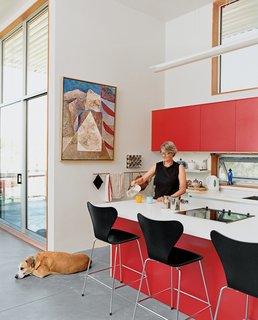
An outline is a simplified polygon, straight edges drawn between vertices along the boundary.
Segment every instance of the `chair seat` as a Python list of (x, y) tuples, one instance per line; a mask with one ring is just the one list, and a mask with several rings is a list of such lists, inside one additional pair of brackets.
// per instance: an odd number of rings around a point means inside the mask
[(173, 267), (178, 267), (186, 265), (191, 263), (196, 262), (202, 259), (203, 257), (193, 252), (182, 249), (181, 248), (173, 247), (169, 256), (167, 264)]
[(116, 245), (131, 241), (138, 239), (139, 239), (139, 236), (136, 235), (125, 231), (115, 229), (111, 229), (108, 236), (107, 242), (113, 245)]

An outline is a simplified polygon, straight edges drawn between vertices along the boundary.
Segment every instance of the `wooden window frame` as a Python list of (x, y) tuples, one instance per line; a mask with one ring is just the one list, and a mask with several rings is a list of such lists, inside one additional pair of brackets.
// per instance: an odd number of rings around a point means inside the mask
[[(224, 92), (220, 92), (219, 88), (220, 84), (219, 85), (220, 67), (220, 58), (221, 57), (217, 56), (212, 58), (211, 71), (211, 92), (212, 96), (215, 95), (219, 95), (226, 94), (234, 92), (239, 92), (253, 90), (257, 90), (258, 88), (258, 87), (241, 89)], [(216, 47), (220, 45), (220, 10), (221, 6), (228, 4), (235, 1), (236, 0), (213, 0), (213, 4), (212, 31), (212, 47)]]
[[(30, 6), (27, 10), (6, 27), (2, 30), (0, 30), (0, 41), (9, 36), (15, 29), (19, 28), (23, 23), (25, 21), (31, 16), (38, 10), (46, 4), (48, 4), (48, 0), (37, 0), (34, 4)], [(48, 228), (44, 243), (42, 243), (35, 238), (29, 236), (30, 232), (28, 233), (23, 233), (7, 225), (8, 224), (0, 224), (0, 228), (15, 236), (32, 245), (42, 250), (47, 250), (48, 242)], [(37, 97), (42, 95), (42, 91), (33, 95), (32, 94), (33, 98), (37, 98)], [(46, 213), (46, 224), (48, 227), (48, 207)], [(29, 101), (28, 97), (24, 97), (23, 101)], [(48, 196), (48, 178), (47, 181), (47, 188), (46, 192)], [(48, 85), (47, 87), (46, 94), (48, 94)], [(46, 157), (48, 159), (48, 149)], [(48, 127), (47, 129), (47, 137), (48, 135)], [(9, 103), (7, 101), (7, 106)], [(1, 58), (1, 53), (0, 56)], [(49, 57), (48, 60), (49, 62)], [(48, 68), (49, 70), (49, 65)], [(1, 85), (1, 80), (0, 83)], [(48, 172), (48, 167), (47, 170)]]

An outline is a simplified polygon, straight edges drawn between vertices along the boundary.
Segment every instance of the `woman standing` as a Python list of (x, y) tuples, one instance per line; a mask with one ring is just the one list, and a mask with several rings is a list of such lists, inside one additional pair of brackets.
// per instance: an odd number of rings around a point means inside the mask
[(164, 161), (158, 162), (147, 171), (142, 177), (132, 181), (132, 186), (136, 184), (140, 185), (146, 182), (146, 181), (150, 181), (152, 177), (156, 177), (154, 179), (155, 192), (154, 197), (157, 201), (162, 201), (162, 197), (166, 195), (173, 197), (178, 197), (185, 193), (186, 189), (186, 176), (184, 166), (179, 164), (173, 160), (173, 158), (177, 152), (176, 147), (174, 143), (170, 141), (166, 141), (161, 146), (160, 153)]

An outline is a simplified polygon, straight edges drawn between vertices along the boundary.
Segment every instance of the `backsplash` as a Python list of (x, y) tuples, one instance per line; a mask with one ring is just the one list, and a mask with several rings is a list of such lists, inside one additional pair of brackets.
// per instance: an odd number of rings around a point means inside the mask
[[(181, 159), (186, 162), (186, 172), (187, 180), (191, 180), (192, 182), (195, 178), (199, 181), (201, 181), (203, 186), (206, 186), (206, 180), (207, 176), (211, 174), (210, 172), (211, 168), (211, 158), (210, 153), (206, 152), (178, 152), (173, 160), (178, 161)], [(203, 160), (207, 160), (207, 170), (203, 171), (199, 170), (203, 168)], [(193, 162), (195, 166), (195, 169), (193, 169)]]

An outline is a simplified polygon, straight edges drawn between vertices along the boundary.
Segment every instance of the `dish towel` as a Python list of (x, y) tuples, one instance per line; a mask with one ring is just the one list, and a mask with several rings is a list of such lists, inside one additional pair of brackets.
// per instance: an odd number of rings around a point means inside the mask
[(103, 181), (99, 174), (98, 174), (94, 180), (93, 183), (97, 189), (100, 189), (101, 185), (102, 185)]
[(111, 202), (112, 200), (112, 190), (110, 176), (109, 174), (106, 175), (105, 184), (105, 188), (104, 201), (107, 202)]
[(110, 174), (110, 178), (112, 189), (112, 198), (115, 199), (120, 199), (124, 197), (125, 195), (125, 177), (123, 172), (119, 172), (121, 173), (116, 173)]

